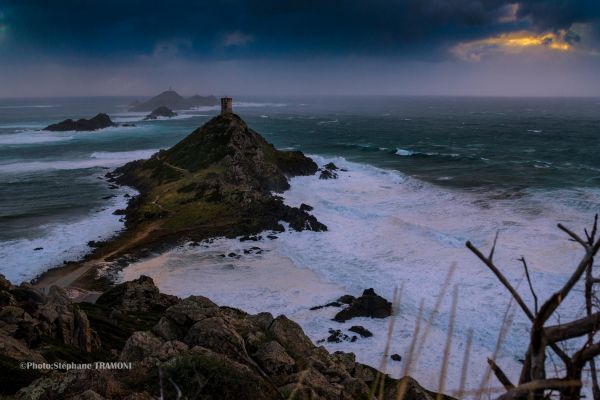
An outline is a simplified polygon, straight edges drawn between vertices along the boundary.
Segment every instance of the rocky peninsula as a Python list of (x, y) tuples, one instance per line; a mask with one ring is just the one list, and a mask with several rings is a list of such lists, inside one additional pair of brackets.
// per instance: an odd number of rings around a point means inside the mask
[[(139, 193), (120, 214), (124, 214), (126, 229), (123, 234), (106, 243), (94, 243), (96, 250), (84, 260), (49, 271), (32, 284), (13, 285), (0, 275), (0, 395), (23, 399), (142, 399), (165, 398), (251, 399), (368, 399), (379, 392), (383, 399), (396, 399), (400, 389), (406, 399), (424, 400), (446, 398), (426, 390), (410, 377), (395, 380), (371, 367), (357, 362), (353, 353), (330, 353), (323, 347), (317, 347), (295, 322), (282, 315), (275, 317), (268, 313), (250, 314), (238, 309), (219, 306), (206, 297), (194, 296), (183, 299), (161, 293), (150, 277), (144, 277), (115, 286), (108, 280), (98, 284), (97, 270), (154, 251), (162, 251), (183, 242), (195, 242), (219, 236), (248, 238), (263, 231), (304, 230), (323, 231), (328, 228), (310, 214), (311, 206), (290, 207), (276, 194), (289, 188), (289, 177), (315, 174), (320, 171), (314, 161), (298, 151), (278, 151), (234, 113), (225, 112), (204, 124), (170, 149), (160, 151), (148, 159), (131, 162), (106, 175), (111, 182), (134, 187)], [(347, 295), (326, 306), (342, 307), (332, 322), (346, 321), (356, 316), (386, 318), (392, 314), (392, 304), (369, 289), (357, 298)], [(59, 369), (22, 368), (23, 363), (52, 363), (56, 362), (95, 366), (89, 368)], [(332, 330), (329, 341), (351, 340), (339, 330)], [(354, 326), (349, 330), (365, 338), (374, 334), (360, 326)], [(119, 368), (99, 369), (95, 363), (119, 362)], [(199, 282), (198, 295), (203, 293)]]

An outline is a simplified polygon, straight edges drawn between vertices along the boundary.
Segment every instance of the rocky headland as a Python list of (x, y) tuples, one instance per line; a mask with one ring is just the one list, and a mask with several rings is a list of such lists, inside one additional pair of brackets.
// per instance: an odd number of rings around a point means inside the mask
[(67, 119), (55, 124), (52, 124), (42, 129), (48, 131), (92, 131), (114, 126), (117, 126), (107, 114), (100, 113), (89, 119), (82, 118), (77, 120)]
[[(449, 399), (426, 390), (408, 376), (396, 381), (373, 368), (356, 362), (353, 353), (329, 353), (325, 348), (315, 346), (296, 323), (282, 315), (275, 317), (268, 313), (251, 314), (229, 307), (220, 307), (206, 297), (194, 296), (182, 299), (160, 293), (150, 278), (144, 277), (115, 286), (102, 294), (95, 303), (72, 303), (66, 290), (53, 286), (46, 295), (27, 284), (13, 286), (0, 275), (0, 396), (10, 396), (16, 399), (149, 399), (159, 398), (220, 399), (370, 399), (383, 382), (383, 399), (396, 399), (398, 389), (405, 392), (404, 399), (427, 400), (436, 398)], [(23, 368), (22, 363), (71, 363), (90, 365), (94, 367), (55, 370)], [(120, 368), (101, 369), (96, 362), (121, 362)]]
[(129, 111), (142, 112), (150, 112), (159, 107), (166, 107), (172, 110), (188, 109), (193, 107), (206, 106), (214, 106), (218, 104), (217, 98), (211, 95), (209, 96), (204, 96), (196, 95), (186, 98), (178, 94), (177, 91), (169, 90), (149, 99), (144, 101), (134, 101), (129, 106)]
[(117, 169), (108, 175), (111, 181), (136, 188), (140, 194), (130, 200), (128, 208), (124, 211), (127, 231), (117, 239), (100, 245), (96, 252), (105, 255), (120, 249), (119, 253), (130, 252), (142, 249), (159, 250), (186, 241), (198, 241), (217, 236), (233, 237), (257, 234), (265, 230), (284, 231), (282, 222), (287, 223), (291, 229), (320, 231), (328, 229), (308, 212), (308, 208), (298, 208), (287, 206), (277, 194), (289, 188), (288, 177), (316, 174), (318, 167), (312, 160), (298, 151), (281, 151), (276, 149), (235, 114), (224, 114), (212, 119), (171, 148), (154, 154), (150, 159), (131, 162)]

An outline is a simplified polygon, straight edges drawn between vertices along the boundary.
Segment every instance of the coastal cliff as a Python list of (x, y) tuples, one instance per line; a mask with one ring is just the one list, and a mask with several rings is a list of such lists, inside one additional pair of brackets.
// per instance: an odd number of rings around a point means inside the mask
[[(404, 399), (418, 400), (449, 399), (426, 390), (410, 377), (397, 380), (381, 374), (374, 368), (356, 362), (354, 354), (341, 352), (329, 353), (325, 348), (315, 346), (296, 323), (282, 315), (275, 317), (268, 313), (251, 314), (229, 307), (220, 307), (206, 297), (194, 296), (182, 299), (160, 293), (150, 278), (143, 276), (136, 280), (120, 284), (102, 294), (95, 303), (71, 303), (65, 291), (54, 286), (47, 296), (28, 285), (13, 286), (0, 275), (0, 396), (6, 395), (25, 400), (58, 399), (126, 399), (181, 398), (266, 400), (271, 399), (368, 399), (378, 382), (384, 382), (383, 399), (395, 399), (398, 389), (405, 391)], [(60, 362), (92, 365), (96, 362), (121, 362), (122, 369), (76, 368), (69, 370), (42, 370), (22, 368), (21, 362), (40, 363)]]

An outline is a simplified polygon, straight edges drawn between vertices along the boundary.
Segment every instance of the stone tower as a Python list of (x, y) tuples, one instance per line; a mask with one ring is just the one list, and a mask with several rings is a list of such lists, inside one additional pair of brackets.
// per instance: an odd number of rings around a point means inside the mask
[(232, 98), (230, 97), (222, 97), (221, 100), (221, 115), (232, 113)]

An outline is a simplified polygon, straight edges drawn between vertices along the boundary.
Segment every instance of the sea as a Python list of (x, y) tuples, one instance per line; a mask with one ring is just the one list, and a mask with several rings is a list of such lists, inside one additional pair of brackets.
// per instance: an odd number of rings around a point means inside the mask
[[(383, 369), (396, 376), (406, 372), (406, 359), (418, 320), (423, 344), (417, 346), (418, 359), (407, 370), (431, 389), (437, 390), (447, 339), (451, 337), (447, 389), (456, 390), (464, 372), (470, 389), (499, 387), (486, 371), (486, 357), (495, 357), (515, 381), (527, 343), (528, 322), (489, 270), (464, 246), (467, 239), (487, 253), (498, 234), (495, 261), (533, 309), (534, 302), (520, 258), (527, 260), (534, 290), (540, 302), (563, 285), (583, 251), (556, 227), (560, 223), (583, 235), (600, 209), (600, 98), (387, 97), (234, 98), (234, 111), (279, 149), (303, 151), (322, 166), (333, 161), (340, 169), (336, 180), (322, 180), (315, 176), (293, 178), (283, 197), (289, 205), (310, 204), (314, 215), (330, 229), (324, 233), (288, 231), (251, 243), (224, 238), (198, 246), (183, 246), (123, 269), (119, 279), (126, 280), (145, 274), (153, 277), (163, 291), (181, 296), (202, 294), (221, 304), (256, 312), (283, 313), (300, 323), (311, 339), (333, 350), (354, 351), (358, 360)], [(15, 283), (27, 281), (47, 269), (81, 257), (89, 251), (88, 241), (106, 239), (123, 229), (123, 220), (112, 212), (125, 206), (134, 189), (110, 185), (103, 177), (109, 171), (129, 161), (148, 157), (155, 152), (173, 145), (219, 112), (217, 106), (178, 111), (177, 118), (143, 121), (145, 113), (127, 112), (127, 106), (134, 98), (72, 98), (0, 99), (0, 272)], [(389, 299), (398, 294), (390, 351), (402, 355), (404, 362), (390, 361), (385, 353), (389, 319), (381, 320), (362, 318), (342, 324), (330, 321), (337, 309), (308, 310), (346, 293), (357, 295), (370, 286)], [(47, 132), (43, 127), (67, 118), (93, 117), (98, 112), (108, 113), (115, 122), (136, 125), (89, 132)], [(352, 325), (363, 325), (375, 333), (374, 337), (338, 343), (321, 342), (333, 328), (345, 331)], [(561, 318), (580, 315), (584, 310), (580, 286), (559, 309)], [(463, 358), (470, 334), (473, 338), (469, 361)], [(452, 312), (453, 293), (457, 293), (456, 312)], [(219, 257), (234, 251), (240, 258)], [(262, 253), (250, 252), (252, 246), (261, 247)]]

